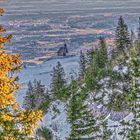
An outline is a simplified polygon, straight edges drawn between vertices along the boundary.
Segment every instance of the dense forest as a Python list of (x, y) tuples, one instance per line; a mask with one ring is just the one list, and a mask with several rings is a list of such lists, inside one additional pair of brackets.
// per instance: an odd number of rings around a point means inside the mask
[[(67, 81), (64, 69), (59, 61), (53, 69), (51, 75), (52, 79), (49, 89), (46, 89), (44, 85), (39, 81), (35, 79), (34, 82), (29, 81), (28, 87), (22, 108), (19, 107), (14, 94), (20, 87), (18, 77), (15, 77), (15, 73), (20, 72), (22, 65), (21, 56), (18, 54), (10, 54), (5, 51), (4, 44), (9, 42), (12, 36), (13, 35), (3, 36), (3, 34), (6, 30), (0, 25), (0, 140), (36, 139), (43, 140), (52, 140), (54, 136), (52, 132), (48, 128), (39, 126), (38, 122), (47, 111), (53, 101), (59, 100), (65, 103), (67, 107), (67, 120), (70, 124), (71, 128), (70, 136), (65, 139), (72, 140), (140, 140), (140, 18), (139, 20), (136, 32), (130, 31), (122, 16), (119, 17), (115, 33), (114, 43), (111, 47), (103, 36), (99, 37), (97, 46), (94, 46), (86, 52), (80, 52), (79, 71), (78, 75), (76, 78), (72, 72), (70, 81)], [(0, 9), (0, 15), (2, 16), (4, 12), (3, 9)], [(54, 110), (59, 113), (59, 112), (54, 106)]]

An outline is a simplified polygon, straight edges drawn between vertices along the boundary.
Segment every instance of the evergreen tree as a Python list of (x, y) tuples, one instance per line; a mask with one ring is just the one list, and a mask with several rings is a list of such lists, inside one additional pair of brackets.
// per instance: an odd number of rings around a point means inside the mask
[(91, 66), (93, 64), (94, 50), (93, 48), (89, 50), (87, 50), (86, 57), (87, 67)]
[(109, 80), (107, 81), (106, 88), (108, 89), (107, 91), (108, 99), (107, 106), (110, 110), (115, 111), (126, 111), (126, 110), (128, 106), (127, 107), (127, 102), (125, 98), (126, 98), (127, 94), (127, 93), (130, 89), (130, 83), (129, 85), (130, 80), (127, 74), (128, 73), (122, 73), (122, 71), (118, 72), (119, 71), (113, 71), (113, 68), (110, 72), (109, 76)]
[(64, 70), (60, 62), (58, 62), (56, 66), (55, 68), (54, 66), (51, 76), (52, 76), (51, 91), (55, 98), (62, 100), (66, 98), (67, 97), (67, 93), (66, 90), (67, 92), (66, 88), (67, 90), (65, 76)]
[[(112, 59), (110, 63), (111, 68), (110, 68), (108, 85), (107, 86), (109, 90), (109, 101), (108, 106), (111, 110), (120, 111), (124, 111), (127, 107), (127, 103), (126, 99), (127, 93), (130, 89), (130, 79), (128, 73), (128, 68), (129, 52), (131, 48), (132, 47), (127, 47), (130, 45), (129, 34), (127, 27), (122, 17), (122, 15), (119, 19), (118, 25), (116, 31), (116, 44), (117, 48), (113, 49), (113, 55)], [(132, 42), (134, 34), (135, 33), (131, 32), (131, 45), (133, 44)], [(117, 69), (117, 70), (114, 69), (118, 68)]]
[(76, 100), (76, 96), (75, 96), (78, 90), (78, 85), (77, 81), (73, 79), (73, 76), (72, 79), (70, 80), (72, 80), (69, 86), (70, 100), (68, 104), (68, 115), (69, 119), (68, 117), (70, 123), (73, 124), (74, 121), (77, 113), (77, 106), (78, 108)]
[(47, 96), (46, 94), (45, 85), (42, 84), (41, 81), (37, 81), (35, 87), (36, 100), (36, 104), (37, 102), (39, 107), (39, 104), (45, 101)]
[(82, 89), (78, 91), (77, 85), (76, 81), (72, 81), (71, 86), (71, 95), (68, 107), (68, 118), (71, 125), (71, 133), (69, 137), (69, 140), (105, 140), (110, 137), (111, 133), (107, 127), (107, 123), (104, 116), (99, 118), (95, 117), (91, 110), (87, 107), (86, 103), (84, 103), (86, 98), (87, 98), (87, 90), (83, 89)]
[[(106, 106), (109, 109), (113, 111), (124, 111), (127, 107), (127, 102), (125, 99), (126, 95), (127, 97), (127, 92), (130, 88), (130, 84), (129, 83), (130, 81), (127, 70), (127, 58), (126, 60), (124, 54), (120, 62), (120, 60), (116, 63), (114, 63), (114, 60), (104, 62), (104, 63), (106, 67), (102, 70), (97, 70), (102, 72), (99, 73), (99, 75), (95, 74), (99, 77), (101, 77), (102, 78), (98, 78), (97, 91), (97, 99), (95, 95), (95, 100), (99, 102), (97, 103), (104, 105), (102, 106)], [(116, 62), (118, 58), (116, 56)]]
[(41, 93), (45, 93), (43, 95), (41, 94), (40, 93), (41, 97), (40, 104), (38, 105), (38, 109), (43, 110), (41, 111), (46, 112), (47, 111), (50, 104), (52, 100), (51, 96), (48, 89), (44, 92)]
[(35, 99), (34, 88), (30, 80), (28, 84), (28, 89), (27, 89), (25, 97), (24, 96), (23, 108), (30, 109), (34, 109), (36, 105)]
[(120, 16), (118, 23), (118, 25), (116, 29), (115, 42), (116, 45), (119, 52), (120, 51), (125, 52), (125, 48), (126, 50), (131, 43), (130, 38), (130, 37), (127, 25), (126, 25), (122, 16)]
[[(41, 81), (34, 80), (33, 84), (32, 85), (31, 80), (28, 84), (28, 89), (25, 96), (23, 106), (23, 107), (28, 110), (30, 109), (37, 110), (40, 109), (38, 108), (43, 109), (39, 107), (46, 102), (49, 104), (50, 100), (49, 102), (50, 99), (46, 92), (45, 87), (45, 85), (41, 84)], [(47, 107), (48, 107), (47, 103), (46, 106)]]
[(105, 68), (106, 64), (108, 61), (108, 54), (107, 47), (105, 39), (101, 37), (99, 40), (99, 47), (98, 56), (98, 60), (95, 60), (98, 62), (98, 66), (101, 68)]
[(89, 88), (89, 92), (90, 90), (94, 90), (95, 89), (97, 84), (96, 73), (97, 73), (95, 65), (93, 68), (93, 66), (89, 66), (86, 71), (85, 80), (86, 86), (88, 90)]
[(102, 79), (107, 73), (107, 68), (109, 68), (108, 62), (109, 63), (108, 59), (108, 55), (106, 43), (104, 38), (100, 38), (99, 41), (99, 47), (98, 49), (94, 49), (94, 50), (90, 52), (91, 54), (90, 58), (87, 59), (90, 60), (87, 67), (86, 71), (85, 80), (86, 85), (89, 90), (93, 90), (97, 88), (97, 85), (98, 81)]
[(84, 79), (86, 70), (86, 60), (85, 56), (81, 50), (80, 54), (80, 58), (79, 65), (80, 69), (79, 67), (79, 77), (80, 79)]
[(36, 132), (37, 137), (36, 135), (37, 139), (38, 140), (53, 140), (53, 132), (52, 134), (51, 130), (47, 129), (46, 127), (42, 126), (42, 127), (37, 129)]
[(87, 109), (86, 105), (83, 104), (83, 99), (82, 101), (83, 96), (82, 96), (78, 93), (77, 92), (77, 87), (75, 81), (72, 81), (71, 90), (71, 96), (68, 107), (69, 105), (68, 113), (69, 117), (68, 118), (71, 125), (71, 133), (69, 137), (70, 140), (88, 139), (92, 139), (92, 135), (90, 135), (99, 129), (95, 126), (96, 121), (91, 114), (89, 116), (89, 111)]
[(128, 104), (129, 105), (127, 109), (129, 112), (133, 114), (131, 119), (129, 120), (123, 120), (121, 123), (123, 127), (121, 132), (120, 133), (124, 139), (135, 140), (139, 140), (140, 138), (140, 87), (139, 83), (140, 75), (140, 58), (138, 49), (139, 45), (135, 45), (131, 50), (130, 55), (130, 60), (128, 64), (129, 72), (129, 76), (131, 80), (130, 83), (130, 91), (126, 92), (128, 93), (126, 97)]

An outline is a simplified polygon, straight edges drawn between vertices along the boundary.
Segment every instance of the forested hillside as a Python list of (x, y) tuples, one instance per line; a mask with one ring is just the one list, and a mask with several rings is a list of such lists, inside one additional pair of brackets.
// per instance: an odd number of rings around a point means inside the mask
[[(20, 85), (19, 81), (20, 76), (18, 76), (22, 69), (28, 69), (28, 67), (22, 62), (21, 55), (9, 52), (7, 46), (5, 50), (5, 44), (9, 43), (13, 35), (7, 35), (6, 29), (2, 26), (0, 26), (0, 140), (31, 140), (35, 139), (40, 140), (114, 140), (140, 140), (140, 18), (136, 21), (138, 21), (135, 25), (135, 30), (130, 29), (127, 23), (121, 15), (116, 23), (115, 31), (111, 38), (113, 42), (110, 44), (107, 36), (102, 35), (98, 36), (98, 40), (96, 44), (85, 50), (80, 50), (78, 54), (78, 59), (79, 63), (78, 66), (74, 65), (72, 69), (67, 72), (59, 60), (54, 66), (50, 64), (52, 68), (51, 72), (45, 70), (44, 73), (49, 73), (50, 77), (45, 77), (45, 80), (38, 80), (38, 78), (30, 79), (30, 75), (33, 75), (31, 70), (30, 74), (25, 74), (29, 82), (25, 93), (21, 95), (23, 102), (19, 106), (17, 93), (22, 85)], [(4, 10), (0, 8), (0, 15), (4, 15)], [(42, 64), (37, 67), (33, 66), (32, 70), (36, 68), (41, 69)], [(46, 118), (52, 122), (46, 122)], [(77, 59), (72, 59), (72, 61), (77, 61)], [(59, 127), (59, 125), (64, 125), (64, 127)], [(58, 123), (53, 123), (55, 120)], [(65, 59), (62, 56), (61, 59)]]

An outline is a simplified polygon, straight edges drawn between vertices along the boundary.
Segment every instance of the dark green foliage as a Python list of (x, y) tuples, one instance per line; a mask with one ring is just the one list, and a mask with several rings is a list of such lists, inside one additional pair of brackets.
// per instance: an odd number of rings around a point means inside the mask
[(88, 49), (86, 56), (87, 65), (86, 68), (87, 66), (85, 73), (85, 81), (87, 89), (91, 90), (95, 89), (95, 86), (97, 82), (95, 74), (96, 74), (95, 69), (96, 71), (96, 67), (94, 65), (94, 60), (96, 55), (96, 51), (93, 49), (89, 50)]
[(46, 96), (45, 85), (41, 84), (41, 81), (36, 81), (38, 82), (34, 83), (34, 88), (35, 92), (38, 97), (37, 98), (37, 102), (42, 101), (43, 101), (47, 98), (44, 97)]
[(50, 130), (45, 127), (42, 126), (42, 127), (36, 130), (36, 136), (38, 140), (53, 140), (53, 134)]
[(110, 109), (114, 111), (118, 111), (119, 112), (120, 111), (124, 111), (126, 109), (126, 105), (127, 103), (128, 102), (124, 101), (125, 97), (124, 95), (118, 92), (116, 92), (114, 91), (111, 95), (109, 101), (108, 105), (107, 105), (109, 109)]
[(24, 100), (23, 107), (25, 107), (27, 109), (34, 109), (36, 105), (35, 102), (35, 97), (34, 88), (31, 82), (32, 81), (29, 81), (28, 86), (27, 92), (26, 93), (26, 97), (25, 95)]
[(107, 125), (105, 121), (101, 117), (100, 119), (96, 117), (92, 114), (90, 113), (92, 113), (83, 102), (82, 100), (78, 99), (80, 97), (77, 95), (79, 97), (74, 96), (74, 98), (72, 95), (69, 107), (70, 108), (69, 113), (69, 120), (71, 124), (71, 133), (69, 139), (72, 140), (79, 140), (83, 139), (88, 140), (95, 140), (100, 139), (104, 140), (110, 137), (111, 133), (107, 127)]
[(93, 60), (94, 54), (95, 52), (93, 48), (89, 50), (87, 50), (86, 57), (86, 61), (88, 66), (92, 65), (93, 64)]
[(98, 53), (98, 58), (97, 59), (99, 60), (96, 60), (98, 63), (99, 68), (105, 68), (106, 65), (108, 61), (108, 55), (106, 43), (105, 39), (101, 37), (99, 40), (99, 48), (100, 48), (97, 53)]
[(108, 55), (106, 43), (104, 38), (100, 38), (99, 41), (99, 46), (98, 44), (99, 48), (94, 50), (95, 52), (94, 51), (93, 62), (93, 67), (97, 67), (95, 68), (99, 70), (97, 71), (105, 69), (108, 62)]
[(89, 89), (83, 87), (79, 87), (77, 82), (76, 80), (72, 80), (69, 91), (70, 91), (70, 98), (68, 106), (68, 119), (71, 125), (71, 133), (68, 139), (71, 140), (95, 140), (100, 139), (104, 140), (110, 137), (111, 134), (108, 128), (107, 127), (106, 121), (104, 119), (106, 118), (102, 117), (98, 118), (93, 115), (91, 110), (89, 110), (85, 102), (88, 96), (88, 93)]
[(122, 16), (120, 16), (118, 23), (118, 25), (116, 29), (116, 32), (115, 41), (118, 51), (123, 51), (124, 52), (127, 47), (131, 45), (130, 37), (127, 25), (126, 25)]
[(91, 67), (88, 67), (86, 71), (85, 81), (87, 89), (92, 90), (94, 90), (95, 89), (97, 84), (96, 73), (95, 68)]
[(47, 89), (46, 94), (44, 97), (45, 97), (42, 103), (41, 102), (38, 108), (38, 109), (44, 111), (42, 112), (46, 112), (49, 107), (50, 104), (52, 100), (50, 96), (49, 95), (49, 91)]
[(109, 76), (110, 78), (107, 85), (106, 84), (106, 88), (110, 89), (109, 93), (108, 94), (109, 101), (108, 102), (108, 108), (114, 111), (126, 111), (127, 105), (127, 99), (126, 101), (127, 94), (130, 90), (130, 89), (129, 85), (130, 86), (129, 82), (130, 80), (128, 76), (127, 78), (127, 76), (116, 71), (112, 71)]
[[(131, 30), (131, 40), (130, 38), (128, 28), (124, 21), (122, 17), (120, 17), (116, 31), (116, 39), (115, 37), (116, 48), (113, 49), (113, 56), (109, 61), (108, 56), (108, 52), (106, 44), (104, 39), (100, 37), (99, 44), (99, 48), (88, 52), (86, 57), (86, 61), (80, 61), (85, 62), (84, 73), (84, 80), (80, 83), (81, 87), (76, 84), (76, 82), (72, 81), (71, 92), (70, 91), (71, 96), (69, 100), (68, 109), (68, 115), (69, 121), (71, 125), (71, 133), (69, 139), (74, 140), (82, 140), (86, 139), (91, 140), (104, 140), (117, 138), (120, 134), (122, 139), (135, 140), (139, 140), (140, 138), (140, 81), (139, 83), (140, 75), (140, 47), (139, 42), (135, 43), (134, 40), (134, 34)], [(97, 118), (96, 115), (92, 114), (92, 110), (90, 110), (85, 102), (87, 100), (89, 92), (95, 93), (94, 98), (93, 96), (93, 101), (96, 105), (100, 105), (108, 110), (112, 112), (121, 112), (124, 116), (127, 112), (132, 114), (131, 120), (120, 120), (120, 124), (111, 127), (114, 129), (121, 126), (121, 130), (112, 135), (111, 131), (109, 130), (108, 121), (108, 117), (106, 120), (104, 115)], [(81, 55), (82, 60), (84, 60), (86, 56)]]
[(65, 100), (66, 97), (67, 99), (67, 88), (65, 79), (65, 75), (64, 70), (60, 62), (58, 62), (56, 66), (57, 67), (54, 67), (51, 75), (52, 77), (51, 89), (51, 93), (53, 94), (56, 99)]
[[(83, 101), (82, 97), (85, 97), (79, 94), (82, 94), (82, 92), (79, 93), (75, 92), (76, 87), (77, 86), (73, 86), (75, 85), (75, 81), (73, 81), (73, 84), (71, 91), (73, 90), (74, 91), (72, 94), (71, 92), (71, 97), (69, 103), (69, 108), (68, 112), (69, 116), (68, 118), (70, 123), (71, 123), (71, 133), (69, 137), (70, 140), (91, 139), (95, 137), (93, 135), (92, 137), (93, 132), (94, 132), (98, 131), (98, 127), (96, 125), (96, 121), (90, 113), (87, 108)], [(89, 138), (84, 138), (84, 136), (88, 136), (88, 135), (92, 135), (88, 137)]]
[(27, 89), (26, 95), (24, 99), (23, 107), (26, 109), (33, 109), (35, 110), (42, 109), (43, 111), (48, 108), (50, 101), (50, 99), (47, 92), (45, 91), (45, 87), (42, 83), (41, 85), (41, 81), (37, 81), (35, 79), (33, 85), (30, 81), (28, 85), (28, 91)]
[(93, 90), (97, 88), (97, 84), (99, 81), (100, 80), (105, 76), (106, 76), (107, 72), (107, 67), (109, 62), (108, 60), (108, 56), (106, 43), (104, 38), (100, 38), (99, 41), (99, 48), (88, 52), (87, 57), (88, 62), (87, 65), (86, 73), (85, 78), (85, 82), (88, 89)]
[(140, 87), (139, 83), (140, 75), (140, 58), (138, 48), (139, 50), (139, 45), (135, 45), (131, 50), (130, 54), (130, 58), (131, 58), (128, 64), (129, 70), (130, 70), (129, 75), (131, 80), (130, 83), (130, 89), (131, 89), (126, 98), (126, 99), (128, 103), (128, 108), (127, 108), (133, 115), (132, 119), (131, 121), (127, 120), (124, 120), (121, 122), (124, 127), (126, 128), (122, 129), (121, 135), (125, 137), (123, 138), (128, 138), (130, 140), (139, 140), (140, 138), (140, 106)]

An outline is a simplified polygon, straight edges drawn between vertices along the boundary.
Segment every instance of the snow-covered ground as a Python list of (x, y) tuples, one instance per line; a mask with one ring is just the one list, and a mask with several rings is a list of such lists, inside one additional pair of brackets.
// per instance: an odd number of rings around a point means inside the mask
[[(41, 80), (43, 85), (45, 85), (48, 89), (51, 81), (51, 77), (50, 75), (53, 68), (57, 64), (58, 60), (62, 65), (65, 71), (67, 81), (69, 81), (71, 74), (72, 74), (76, 77), (78, 72), (79, 66), (79, 57), (77, 56), (72, 56), (74, 57), (69, 57), (53, 59), (45, 62), (45, 63), (39, 65), (33, 66), (29, 66), (21, 71), (18, 76), (19, 76), (20, 82), (22, 86), (21, 90), (17, 93), (16, 92), (16, 97), (19, 104), (22, 106), (23, 100), (27, 89), (27, 85), (29, 81), (34, 81), (34, 79), (39, 80)], [(69, 136), (70, 130), (70, 124), (68, 123), (67, 116), (67, 109), (66, 104), (58, 100), (53, 102), (44, 116), (42, 122), (40, 122), (40, 126), (45, 126), (51, 130), (53, 132), (54, 136), (54, 140), (67, 140), (65, 139)], [(127, 112), (113, 112), (104, 108), (97, 106), (93, 103), (92, 96), (92, 92), (88, 101), (88, 107), (94, 110), (92, 111), (96, 114), (105, 113), (107, 117), (108, 119), (109, 117), (108, 124), (110, 126), (116, 126), (120, 124), (120, 120), (122, 119), (126, 120), (129, 119), (129, 120), (133, 118), (132, 115)], [(117, 135), (116, 137), (117, 132), (119, 132), (122, 128), (123, 127), (118, 127), (115, 129), (111, 128), (114, 133), (113, 137), (112, 139), (116, 138), (119, 140), (123, 140)], [(58, 111), (59, 112), (54, 111), (54, 107)]]
[[(54, 136), (54, 140), (64, 140), (69, 136), (70, 130), (70, 125), (67, 120), (67, 108), (65, 104), (66, 103), (63, 103), (59, 101), (55, 101), (50, 107), (50, 108), (46, 114), (43, 118), (43, 122), (41, 124), (42, 126), (46, 126), (48, 128), (52, 131)], [(54, 107), (60, 111), (61, 112), (57, 113), (53, 111), (53, 107)]]
[(74, 74), (75, 77), (79, 67), (78, 61), (79, 63), (79, 57), (73, 56), (75, 57), (60, 58), (54, 59), (47, 61), (44, 63), (39, 65), (33, 66), (28, 67), (22, 70), (21, 73), (18, 74), (20, 81), (20, 82), (22, 85), (22, 87), (20, 91), (16, 94), (17, 100), (20, 105), (22, 105), (23, 101), (23, 97), (25, 96), (25, 93), (27, 89), (27, 85), (29, 81), (34, 81), (34, 79), (39, 80), (43, 81), (41, 82), (47, 87), (45, 88), (49, 88), (49, 87), (51, 80), (51, 75), (50, 77), (51, 71), (52, 71), (54, 66), (56, 66), (57, 62), (59, 61), (62, 65), (64, 69), (66, 76), (67, 82), (71, 75), (72, 74)]
[[(59, 61), (62, 65), (65, 71), (66, 77), (68, 81), (72, 72), (76, 77), (76, 74), (78, 71), (79, 66), (78, 61), (79, 61), (79, 57), (77, 56), (78, 57), (73, 57), (53, 59), (46, 62), (40, 65), (32, 66), (22, 70), (20, 74), (18, 75), (20, 79), (20, 84), (21, 82), (22, 86), (21, 90), (17, 93), (16, 92), (16, 97), (19, 104), (22, 106), (23, 100), (27, 89), (27, 85), (29, 81), (34, 81), (34, 79), (41, 80), (42, 82), (46, 87), (47, 88), (49, 88), (49, 83), (50, 85), (51, 78), (50, 74), (53, 68), (57, 63)], [(63, 140), (65, 140), (68, 136), (70, 132), (70, 126), (67, 120), (67, 112), (65, 104), (59, 101), (54, 101), (56, 102), (53, 102), (45, 116), (44, 115), (43, 120), (40, 126), (45, 126), (51, 130), (53, 130), (52, 131), (54, 135), (54, 140), (58, 139)], [(58, 111), (59, 109), (59, 113), (56, 113), (53, 109), (54, 106)]]

